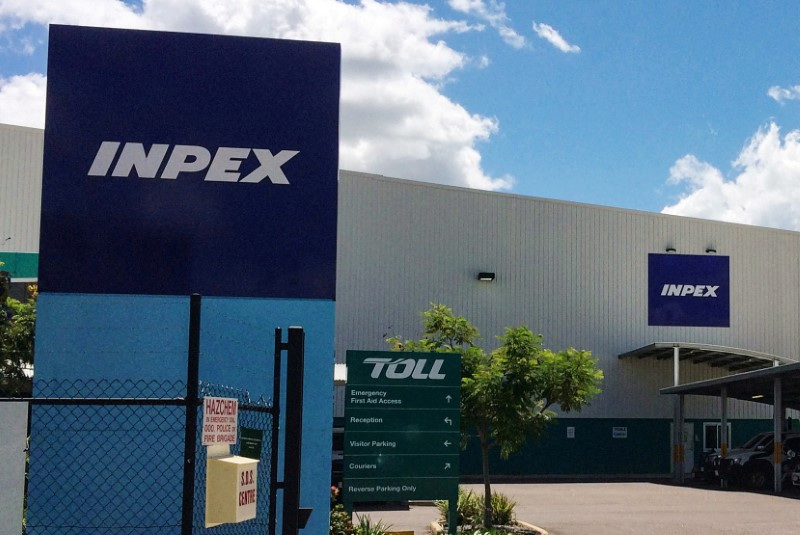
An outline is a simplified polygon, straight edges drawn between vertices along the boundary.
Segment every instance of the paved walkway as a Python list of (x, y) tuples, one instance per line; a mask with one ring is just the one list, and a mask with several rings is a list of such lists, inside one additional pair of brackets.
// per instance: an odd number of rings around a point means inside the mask
[[(603, 483), (588, 482), (580, 483), (495, 484), (491, 487), (517, 501), (516, 513), (519, 519), (546, 529), (550, 535), (675, 535), (800, 535), (800, 494), (791, 488), (779, 496), (701, 486), (675, 486), (667, 484), (636, 482), (617, 482)], [(434, 506), (413, 505), (391, 511), (357, 509), (358, 514), (368, 514), (373, 521), (382, 520), (398, 530), (413, 530), (418, 535), (427, 533), (427, 525), (439, 515)], [(466, 485), (481, 493), (480, 485)]]

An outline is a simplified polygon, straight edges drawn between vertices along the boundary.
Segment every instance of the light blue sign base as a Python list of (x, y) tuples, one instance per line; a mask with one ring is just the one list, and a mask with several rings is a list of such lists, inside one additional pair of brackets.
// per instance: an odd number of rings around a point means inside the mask
[[(322, 300), (208, 297), (203, 299), (201, 319), (200, 380), (249, 390), (254, 399), (260, 395), (271, 396), (273, 380), (274, 328), (281, 327), (286, 338), (289, 326), (301, 326), (306, 330), (305, 349), (303, 451), (301, 506), (314, 508), (306, 532), (324, 533), (328, 525), (333, 386), (334, 301)], [(189, 298), (176, 296), (61, 294), (40, 294), (38, 304), (36, 362), (34, 393), (42, 394), (40, 386), (51, 380), (69, 381), (114, 380), (186, 380)], [(59, 517), (52, 509), (61, 506), (57, 501), (49, 502), (47, 511), (37, 511), (34, 499), (28, 512), (29, 525), (34, 527), (40, 514)], [(74, 459), (71, 450), (60, 451), (63, 463), (90, 463), (91, 459)], [(95, 396), (102, 394), (85, 388), (79, 394), (49, 391), (47, 395)], [(29, 493), (47, 492), (32, 478)], [(49, 440), (53, 437), (38, 437), (34, 431), (31, 447), (36, 452), (38, 440)], [(136, 510), (136, 503), (126, 503), (125, 508)], [(32, 454), (32, 472), (36, 471), (35, 458)], [(281, 430), (286, 429), (281, 416)]]

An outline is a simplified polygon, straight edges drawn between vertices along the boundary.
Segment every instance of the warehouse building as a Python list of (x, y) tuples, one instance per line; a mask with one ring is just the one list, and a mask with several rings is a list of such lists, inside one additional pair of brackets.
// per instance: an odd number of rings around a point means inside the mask
[[(605, 375), (601, 392), (583, 412), (561, 415), (544, 438), (506, 461), (492, 459), (492, 473), (507, 475), (657, 475), (671, 472), (672, 396), (659, 395), (660, 388), (796, 361), (800, 346), (797, 324), (800, 305), (800, 233), (423, 183), (341, 171), (339, 189), (339, 237), (337, 278), (336, 357), (342, 363), (346, 349), (386, 350), (385, 336), (422, 337), (420, 313), (434, 303), (444, 303), (479, 328), (486, 350), (496, 347), (505, 327), (524, 325), (543, 335), (545, 347), (556, 350), (572, 347), (591, 351)], [(686, 472), (704, 449), (719, 447), (719, 399), (691, 395), (685, 404)], [(758, 431), (772, 430), (772, 406), (730, 399), (727, 403), (732, 445), (740, 444)], [(480, 459), (473, 443), (462, 460), (462, 474), (480, 474)], [(336, 415), (342, 416), (341, 390), (336, 397)], [(481, 273), (493, 273), (492, 280), (478, 280)]]
[[(581, 413), (561, 414), (546, 436), (506, 461), (493, 459), (493, 473), (512, 476), (633, 476), (669, 474), (671, 467), (672, 397), (658, 394), (666, 387), (799, 360), (800, 336), (797, 324), (800, 311), (800, 233), (424, 183), (342, 170), (339, 176), (335, 363), (344, 363), (347, 349), (386, 350), (386, 336), (421, 337), (421, 312), (434, 303), (444, 303), (479, 327), (484, 348), (493, 349), (506, 326), (526, 325), (544, 337), (544, 346), (556, 350), (572, 347), (591, 351), (605, 375), (601, 392)], [(0, 256), (16, 285), (35, 280), (41, 169), (42, 130), (0, 125), (2, 242)], [(687, 460), (696, 458), (702, 450), (719, 446), (719, 400), (709, 397), (689, 397), (685, 406)], [(759, 431), (772, 429), (772, 406), (732, 399), (727, 404), (733, 446)], [(462, 474), (479, 474), (481, 464), (473, 443), (462, 458)], [(334, 416), (343, 417), (343, 388), (337, 387), (334, 397)]]
[(8, 125), (0, 125), (0, 260), (3, 264), (0, 271), (5, 271), (11, 282), (9, 294), (14, 298), (23, 299), (25, 295), (25, 287), (36, 280), (38, 274), (39, 226), (41, 191), (43, 132), (38, 129)]

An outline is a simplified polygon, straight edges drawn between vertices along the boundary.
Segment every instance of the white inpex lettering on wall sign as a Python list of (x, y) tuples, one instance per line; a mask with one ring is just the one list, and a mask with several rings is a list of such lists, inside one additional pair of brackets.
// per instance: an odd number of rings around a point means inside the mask
[(703, 285), (694, 285), (686, 284), (682, 285), (668, 284), (664, 284), (660, 296), (675, 296), (682, 297), (686, 296), (695, 297), (717, 297), (716, 291), (718, 290), (719, 286)]
[(437, 359), (433, 361), (428, 371), (425, 371), (427, 363), (427, 359), (414, 359), (366, 358), (363, 363), (374, 364), (371, 374), (371, 378), (376, 379), (381, 375), (381, 372), (385, 370), (385, 377), (388, 379), (405, 379), (409, 377), (413, 379), (420, 379), (441, 380), (447, 376), (441, 373), (441, 368), (444, 362), (444, 359)]
[[(206, 170), (204, 181), (251, 183), (258, 183), (267, 177), (272, 184), (288, 185), (289, 181), (281, 167), (300, 152), (293, 150), (282, 150), (275, 154), (268, 149), (228, 147), (217, 148), (212, 159), (211, 151), (205, 147), (193, 145), (152, 144), (149, 151), (145, 150), (144, 144), (131, 142), (103, 141), (98, 149), (87, 176), (107, 176), (110, 170), (113, 177), (129, 177), (135, 169), (137, 175), (141, 178), (177, 179), (181, 173), (195, 173)], [(260, 166), (242, 178), (239, 170), (242, 163), (250, 158), (252, 153), (257, 159)], [(166, 157), (166, 164), (162, 167)]]

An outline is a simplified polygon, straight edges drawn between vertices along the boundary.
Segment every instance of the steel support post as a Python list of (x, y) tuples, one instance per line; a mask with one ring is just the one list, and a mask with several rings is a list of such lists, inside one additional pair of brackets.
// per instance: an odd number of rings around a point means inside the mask
[[(720, 392), (721, 425), (720, 434), (720, 459), (725, 459), (728, 454), (730, 437), (728, 435), (727, 399), (727, 387), (723, 386)], [(727, 487), (727, 480), (720, 478), (720, 487), (725, 488)]]
[(773, 416), (774, 447), (773, 462), (774, 491), (779, 494), (782, 490), (782, 437), (783, 419), (782, 380), (779, 376), (773, 379), (773, 395), (774, 399)]
[[(683, 395), (676, 395), (674, 403), (673, 442), (673, 456), (674, 474), (673, 478), (676, 483), (683, 483), (684, 477), (683, 469), (684, 459), (683, 432)], [(678, 344), (673, 345), (673, 382), (674, 386), (678, 386), (680, 381), (680, 348)]]
[(684, 394), (675, 395), (674, 408), (673, 439), (674, 482), (681, 484), (684, 482), (684, 445), (683, 441), (684, 427)]
[(723, 458), (727, 457), (729, 446), (728, 428), (727, 405), (727, 387), (723, 386), (720, 393), (721, 424), (720, 435), (720, 449), (721, 457)]
[(673, 348), (673, 385), (678, 386), (680, 382), (680, 359), (679, 361), (680, 353), (680, 347), (676, 344)]

